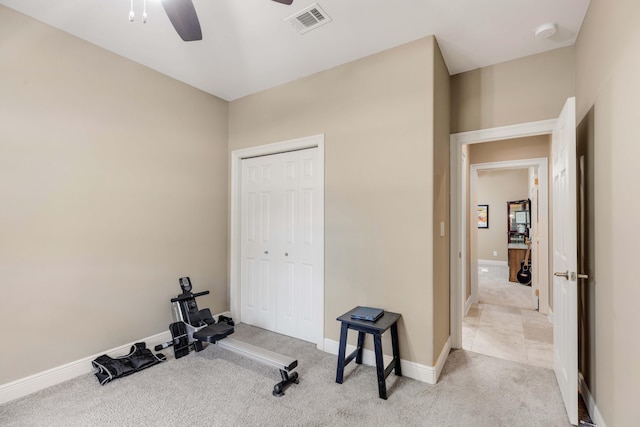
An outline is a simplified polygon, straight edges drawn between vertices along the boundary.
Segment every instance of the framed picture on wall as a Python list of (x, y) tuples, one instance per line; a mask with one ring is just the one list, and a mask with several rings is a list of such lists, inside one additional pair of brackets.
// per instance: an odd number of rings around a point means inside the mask
[(478, 223), (478, 228), (489, 228), (489, 206), (487, 205), (478, 205), (477, 209)]

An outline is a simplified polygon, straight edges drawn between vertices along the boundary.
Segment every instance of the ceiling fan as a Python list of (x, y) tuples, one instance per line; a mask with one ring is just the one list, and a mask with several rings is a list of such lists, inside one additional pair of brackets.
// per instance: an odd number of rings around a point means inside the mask
[[(163, 6), (172, 24), (177, 32), (184, 41), (193, 41), (202, 40), (202, 34), (200, 25), (196, 11), (191, 0), (162, 0)], [(271, 0), (286, 5), (291, 5), (294, 0)]]

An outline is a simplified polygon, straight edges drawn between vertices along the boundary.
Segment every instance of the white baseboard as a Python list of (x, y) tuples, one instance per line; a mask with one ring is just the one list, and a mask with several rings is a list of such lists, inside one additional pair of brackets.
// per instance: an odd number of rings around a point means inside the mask
[(470, 308), (473, 303), (472, 298), (470, 297), (466, 299), (464, 313), (463, 317), (467, 315)]
[(507, 261), (493, 260), (480, 260), (480, 258), (477, 262), (478, 266), (484, 265), (488, 265), (499, 266), (508, 267), (508, 263)]
[[(451, 338), (449, 337), (442, 350), (434, 367), (420, 364), (412, 361), (401, 359), (401, 363), (402, 375), (407, 377), (431, 384), (436, 384), (441, 373), (451, 348)], [(324, 351), (338, 356), (339, 346), (339, 342), (325, 338), (324, 345)], [(375, 366), (375, 354), (373, 350), (367, 349), (363, 349), (363, 364), (370, 366)], [(393, 356), (387, 355), (382, 355), (386, 367), (391, 361)], [(354, 351), (356, 347), (348, 343), (346, 351), (347, 355)]]
[(435, 383), (439, 379), (447, 359), (451, 351), (451, 336), (449, 336), (436, 362), (436, 367), (435, 365), (436, 372)]
[[(28, 395), (79, 376), (93, 372), (92, 361), (101, 355), (106, 354), (112, 357), (118, 357), (128, 354), (132, 345), (138, 342), (145, 342), (148, 348), (152, 349), (157, 345), (171, 340), (171, 335), (168, 330), (161, 333), (134, 341), (112, 349), (85, 357), (81, 359), (22, 378), (12, 382), (0, 385), (0, 405)], [(438, 358), (435, 366), (429, 366), (406, 360), (401, 360), (401, 365), (403, 376), (431, 384), (436, 384), (448, 357), (451, 347), (451, 337), (449, 337)], [(325, 338), (322, 350), (331, 354), (338, 355), (339, 342)], [(375, 367), (375, 355), (372, 350), (364, 349), (363, 354), (363, 364)], [(347, 345), (347, 354), (355, 350), (355, 346)], [(392, 357), (384, 355), (385, 364), (390, 363)], [(229, 312), (219, 313), (229, 316)]]
[[(93, 372), (92, 361), (101, 355), (106, 354), (112, 357), (120, 357), (128, 354), (133, 344), (140, 342), (146, 342), (147, 348), (152, 349), (157, 345), (170, 341), (173, 338), (167, 329), (166, 331), (152, 336), (140, 339), (130, 343), (65, 364), (12, 382), (0, 385), (0, 404), (8, 402), (85, 374)], [(219, 315), (231, 316), (228, 311), (213, 316), (216, 321)]]
[(587, 408), (589, 414), (594, 424), (600, 427), (606, 427), (604, 420), (597, 407), (596, 403), (582, 374), (579, 372), (579, 388), (582, 395), (585, 401)]
[(119, 357), (128, 354), (132, 345), (138, 342), (145, 342), (148, 348), (153, 349), (154, 346), (171, 340), (171, 335), (169, 331), (167, 331), (148, 337), (99, 353), (56, 367), (29, 376), (6, 384), (0, 385), (0, 404), (5, 403), (30, 394), (85, 374), (93, 372), (92, 361), (101, 355), (106, 354), (112, 357)]

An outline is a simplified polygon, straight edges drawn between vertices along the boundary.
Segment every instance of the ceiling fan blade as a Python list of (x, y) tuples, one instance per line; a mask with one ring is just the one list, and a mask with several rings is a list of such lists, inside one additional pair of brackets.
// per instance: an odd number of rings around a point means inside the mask
[(294, 0), (273, 0), (274, 1), (282, 4), (291, 5), (293, 1)]
[(193, 41), (202, 40), (202, 34), (200, 25), (196, 11), (191, 0), (162, 0), (163, 6), (172, 24), (177, 32), (184, 41)]

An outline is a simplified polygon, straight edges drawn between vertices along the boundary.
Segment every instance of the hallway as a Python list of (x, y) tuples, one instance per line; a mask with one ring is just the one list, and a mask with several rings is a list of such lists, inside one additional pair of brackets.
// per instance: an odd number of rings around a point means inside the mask
[(472, 305), (463, 320), (463, 348), (470, 351), (536, 366), (553, 369), (553, 326), (546, 316), (535, 310), (530, 287), (508, 281), (508, 270), (507, 266), (487, 265), (478, 265), (479, 303)]

